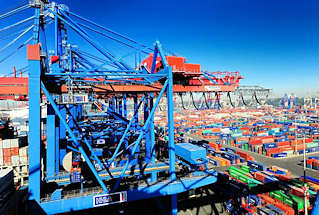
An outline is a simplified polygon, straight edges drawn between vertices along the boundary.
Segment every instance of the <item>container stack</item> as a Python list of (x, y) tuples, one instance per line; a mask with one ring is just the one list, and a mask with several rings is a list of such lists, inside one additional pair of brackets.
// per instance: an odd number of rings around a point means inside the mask
[(319, 170), (319, 156), (311, 156), (307, 158), (306, 163), (306, 167), (314, 170)]
[(307, 183), (304, 186), (303, 178), (299, 179), (293, 179), (288, 171), (282, 168), (275, 166), (266, 167), (262, 164), (255, 161), (248, 161), (247, 165), (243, 165), (239, 168), (232, 166), (224, 174), (228, 175), (230, 180), (232, 180), (244, 185), (251, 189), (258, 189), (258, 187), (270, 184), (268, 187), (273, 187), (277, 183), (281, 189), (275, 189), (265, 193), (254, 195), (250, 194), (249, 197), (242, 197), (241, 203), (241, 207), (250, 213), (261, 214), (298, 214), (304, 211), (305, 206), (304, 199), (304, 191), (303, 187), (306, 186), (308, 190), (308, 194), (306, 197), (308, 210), (311, 210), (311, 203), (315, 200), (319, 186), (319, 180), (309, 177), (305, 178)]
[[(272, 112), (260, 110), (247, 110), (235, 109), (227, 110), (220, 111), (212, 110), (199, 110), (195, 112), (184, 111), (176, 112), (174, 123), (176, 138), (176, 142), (185, 142), (185, 134), (193, 135), (199, 138), (215, 142), (219, 144), (228, 145), (274, 158), (280, 158), (303, 154), (304, 148), (306, 153), (319, 152), (319, 124), (306, 121), (296, 120), (298, 114), (293, 112), (283, 113), (282, 110), (273, 110)], [(165, 126), (167, 122), (163, 113), (157, 113), (155, 120), (158, 126)], [(283, 114), (287, 114), (284, 119)]]
[(0, 140), (0, 170), (5, 169), (8, 167), (12, 168), (14, 173), (14, 182), (22, 186), (26, 185), (28, 174), (28, 146), (19, 147), (19, 139), (2, 139), (4, 140)]
[(19, 139), (3, 139), (5, 140), (0, 140), (0, 165), (11, 166), (22, 164), (27, 164), (28, 159), (27, 148), (28, 147), (23, 147), (19, 148)]

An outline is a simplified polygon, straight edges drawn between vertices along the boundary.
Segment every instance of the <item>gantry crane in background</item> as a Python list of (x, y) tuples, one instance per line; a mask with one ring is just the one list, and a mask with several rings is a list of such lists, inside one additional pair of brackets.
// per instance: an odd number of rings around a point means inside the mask
[[(249, 107), (255, 107), (259, 105), (264, 105), (267, 101), (271, 93), (271, 89), (258, 86), (249, 86), (239, 85), (240, 80), (243, 78), (238, 72), (206, 72), (200, 71), (200, 65), (185, 63), (179, 65), (178, 59), (187, 60), (183, 57), (169, 56), (166, 58), (173, 71), (173, 81), (174, 103), (177, 109), (221, 109), (227, 107), (238, 107), (242, 106)], [(28, 100), (28, 77), (22, 77), (22, 74), (29, 68), (25, 67), (20, 72), (20, 77), (17, 77), (15, 71), (13, 77), (0, 77), (0, 99), (9, 99), (21, 101)], [(128, 92), (140, 92), (151, 91), (159, 93), (159, 90), (148, 86), (114, 85), (116, 86), (101, 84), (96, 82), (91, 91), (102, 98), (106, 91), (115, 93)], [(149, 57), (142, 62), (141, 67), (149, 71), (147, 64)], [(67, 86), (62, 86), (62, 92), (67, 93)], [(165, 109), (165, 105), (160, 102), (161, 111)], [(159, 82), (154, 85), (157, 88), (163, 85)], [(196, 68), (190, 69), (185, 65), (190, 65)], [(156, 62), (161, 62), (158, 58)]]
[[(195, 109), (212, 108), (221, 108), (227, 104), (233, 108), (239, 105), (246, 106), (254, 106), (264, 104), (269, 95), (270, 90), (257, 86), (239, 86), (240, 81), (243, 77), (237, 72), (216, 71), (218, 72), (201, 71), (201, 64), (188, 63), (186, 58), (173, 55), (166, 56), (167, 64), (172, 67), (173, 75), (173, 91), (180, 100), (181, 108), (186, 109), (186, 107)], [(22, 77), (22, 73), (28, 72), (29, 66), (18, 69), (21, 77), (16, 77), (17, 71), (14, 67), (13, 77), (0, 77), (0, 95), (2, 99), (28, 100), (28, 77)], [(95, 94), (103, 94), (107, 91), (118, 92), (140, 92), (151, 91), (159, 93), (159, 89), (163, 84), (163, 82), (154, 83), (156, 88), (144, 85), (134, 86), (125, 84), (113, 86), (110, 84), (102, 84), (98, 81), (92, 83), (92, 87)], [(127, 58), (131, 61), (135, 62), (134, 68), (150, 72), (152, 67), (152, 61), (154, 57), (153, 53), (147, 53), (147, 48), (143, 46), (140, 48), (144, 56), (133, 52), (134, 58), (130, 58), (132, 54), (123, 54), (122, 57)], [(77, 56), (77, 61), (86, 67), (85, 57), (96, 62), (103, 63), (103, 59), (84, 50), (81, 50), (74, 54)], [(80, 23), (80, 27), (86, 30), (92, 31), (97, 35), (109, 37), (105, 33), (100, 31), (104, 27), (94, 24), (86, 23), (84, 24)], [(28, 18), (10, 26), (4, 28), (4, 32), (11, 28), (16, 28), (25, 23), (31, 22), (33, 20)], [(156, 57), (154, 74), (163, 68), (163, 64), (160, 57)], [(17, 51), (24, 47), (30, 40), (30, 37), (28, 40), (18, 46), (9, 56), (5, 56), (4, 59), (0, 59), (1, 62), (9, 57)], [(63, 93), (67, 92), (68, 87), (65, 84), (62, 88)], [(47, 14), (45, 14), (49, 26), (53, 21), (49, 19)], [(12, 44), (3, 48), (3, 50), (9, 48)], [(132, 47), (131, 44), (125, 43), (121, 45), (127, 45)], [(26, 33), (22, 28), (22, 36)], [(31, 31), (31, 28), (27, 28), (26, 31)], [(116, 40), (110, 38), (113, 42), (117, 42)], [(100, 28), (98, 30), (92, 28), (92, 27)], [(88, 21), (85, 18), (81, 21)], [(187, 102), (189, 105), (182, 104)], [(136, 44), (129, 40), (130, 43)], [(119, 52), (121, 49), (114, 51)]]
[(283, 98), (281, 100), (281, 107), (287, 109), (296, 109), (296, 99), (297, 99), (295, 95), (293, 93), (289, 95), (287, 94), (285, 94)]

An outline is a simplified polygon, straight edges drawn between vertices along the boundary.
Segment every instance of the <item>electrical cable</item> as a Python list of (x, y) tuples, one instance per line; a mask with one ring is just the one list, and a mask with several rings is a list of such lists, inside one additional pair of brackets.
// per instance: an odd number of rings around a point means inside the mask
[(29, 17), (23, 20), (17, 22), (9, 26), (3, 27), (5, 28), (0, 29), (0, 32), (2, 32), (10, 29), (24, 23), (29, 21), (33, 19), (35, 16), (30, 16), (32, 17)]
[(232, 101), (230, 94), (230, 92), (228, 92), (227, 95), (229, 99), (230, 103), (233, 108), (235, 108), (235, 106)]
[(68, 13), (78, 18), (91, 24), (104, 30), (108, 32), (116, 35), (117, 36), (122, 37), (122, 38), (127, 40), (131, 42), (146, 48), (150, 49), (151, 51), (155, 51), (151, 48), (147, 47), (147, 46), (136, 41), (128, 37), (113, 31), (105, 27), (95, 23), (94, 22), (80, 16), (70, 11), (68, 11)]
[(4, 19), (5, 18), (9, 17), (13, 15), (23, 11), (31, 7), (30, 5), (25, 5), (14, 9), (10, 11), (0, 15), (0, 20)]
[(190, 93), (193, 105), (197, 111), (198, 110), (200, 109), (196, 106), (194, 99), (193, 94), (191, 91)]

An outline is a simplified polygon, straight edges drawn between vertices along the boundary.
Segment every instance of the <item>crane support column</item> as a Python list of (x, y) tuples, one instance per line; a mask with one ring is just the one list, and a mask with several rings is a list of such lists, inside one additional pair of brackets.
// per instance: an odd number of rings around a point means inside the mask
[(68, 124), (71, 129), (72, 129), (76, 126), (75, 125), (74, 121), (76, 117), (75, 114), (76, 113), (75, 106), (74, 104), (70, 104), (69, 107), (69, 113), (68, 113), (69, 115), (68, 120)]
[[(168, 133), (169, 141), (168, 139), (169, 157), (169, 164), (170, 168), (169, 170), (170, 176), (170, 180), (175, 182), (176, 178), (175, 165), (175, 153), (174, 132), (174, 115), (173, 109), (174, 105), (173, 100), (173, 78), (172, 71), (170, 67), (167, 68), (168, 72), (168, 85), (167, 90), (168, 110)], [(175, 194), (171, 196), (171, 214), (173, 215), (177, 215), (177, 195)]]
[[(64, 143), (66, 140), (66, 129), (61, 120), (59, 120), (59, 128), (60, 143)], [(66, 154), (66, 148), (63, 148), (59, 147), (59, 155), (60, 165), (62, 165), (63, 159)], [(64, 119), (66, 119), (66, 109), (65, 105), (61, 104), (60, 103), (59, 108), (60, 112)], [(59, 145), (60, 147), (60, 144)]]
[(46, 166), (47, 176), (50, 177), (54, 176), (56, 169), (55, 165), (56, 165), (55, 157), (56, 155), (56, 131), (55, 124), (56, 126), (55, 117), (55, 113), (50, 103), (47, 106), (47, 145), (46, 156)]
[[(139, 110), (137, 110), (138, 108), (138, 98), (137, 94), (138, 93), (134, 94), (134, 113)], [(136, 129), (138, 125), (138, 115), (137, 113), (134, 117), (134, 121), (135, 127)]]
[(40, 201), (41, 168), (40, 165), (41, 163), (41, 155), (40, 157), (41, 149), (41, 105), (40, 107), (41, 99), (41, 95), (40, 78), (41, 74), (40, 51), (40, 45), (27, 45), (27, 56), (29, 68), (29, 125), (29, 157), (33, 159), (29, 159), (29, 199), (34, 200), (39, 203)]
[(60, 121), (56, 115), (55, 116), (55, 173), (57, 174), (59, 173), (60, 157)]
[(118, 105), (119, 103), (118, 108), (119, 108), (118, 111), (119, 115), (123, 116), (123, 109), (122, 102), (122, 98), (119, 98), (118, 101)]
[[(155, 132), (154, 119), (154, 115), (151, 116), (150, 129), (150, 135), (151, 153), (151, 163), (155, 164), (156, 161), (155, 158), (156, 153), (155, 148)], [(154, 101), (153, 102), (154, 95), (152, 92), (150, 95), (150, 110), (152, 110), (153, 109)], [(151, 175), (151, 182), (156, 182), (157, 180), (157, 173), (153, 172)]]
[(127, 118), (127, 95), (125, 92), (123, 95), (123, 107), (124, 111), (123, 114), (124, 118)]
[[(147, 127), (144, 135), (145, 139), (145, 143), (146, 159), (145, 157), (146, 162), (149, 162), (151, 158), (151, 147), (150, 130), (150, 124), (152, 123), (149, 123), (149, 125)], [(149, 116), (149, 96), (150, 95), (146, 94), (146, 98), (144, 102), (144, 122), (145, 124)]]
[[(169, 167), (170, 181), (173, 181), (172, 182), (176, 180), (175, 161), (176, 160), (175, 153), (174, 132), (174, 112), (173, 91), (173, 77), (172, 68), (169, 66), (161, 47), (160, 43), (156, 41), (156, 45), (164, 66), (166, 70), (168, 77), (167, 96), (167, 100), (168, 108), (167, 106), (168, 122), (168, 138), (169, 160)], [(171, 197), (171, 214), (173, 215), (177, 214), (177, 196), (178, 195), (174, 194)]]

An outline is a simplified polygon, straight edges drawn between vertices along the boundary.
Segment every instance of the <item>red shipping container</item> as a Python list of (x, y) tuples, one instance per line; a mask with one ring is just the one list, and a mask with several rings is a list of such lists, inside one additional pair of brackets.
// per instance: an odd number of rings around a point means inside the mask
[(269, 153), (270, 154), (279, 153), (285, 151), (287, 151), (282, 148), (270, 148), (268, 149), (267, 150), (267, 155)]
[(279, 148), (281, 148), (285, 151), (286, 151), (294, 150), (296, 148), (293, 146), (286, 146), (282, 147)]
[(313, 139), (311, 138), (306, 138), (305, 141), (305, 143), (309, 143), (313, 142)]
[[(304, 197), (304, 193), (303, 189), (293, 186), (292, 185), (290, 192), (290, 193), (299, 197), (303, 197), (302, 198)], [(309, 195), (306, 197), (309, 198)]]
[(263, 140), (262, 138), (262, 143), (273, 143), (274, 142), (274, 138), (264, 138)]
[(277, 177), (277, 178), (282, 181), (290, 181), (292, 179), (291, 176), (286, 175), (282, 175), (280, 174), (275, 176)]
[(274, 202), (274, 206), (284, 211), (286, 215), (293, 215), (295, 214), (294, 209), (293, 209), (290, 207), (279, 201), (278, 202)]
[(312, 166), (312, 162), (316, 159), (307, 159), (306, 162), (306, 164)]
[(254, 175), (255, 178), (259, 181), (263, 182), (264, 184), (266, 176), (266, 175), (260, 172), (255, 172)]
[(11, 150), (11, 156), (14, 156), (19, 155), (19, 148), (17, 147), (13, 147), (15, 148), (10, 148)]
[(260, 197), (266, 202), (270, 204), (274, 204), (275, 202), (275, 200), (268, 195), (264, 194), (258, 194), (259, 198)]
[[(302, 143), (301, 145), (297, 145), (297, 151), (305, 149), (304, 148), (303, 144)], [(307, 146), (304, 147), (307, 149)], [(293, 146), (294, 148), (296, 147), (294, 146)]]
[(319, 160), (315, 159), (313, 159), (312, 164), (312, 168), (316, 167), (319, 168)]
[(200, 68), (200, 64), (194, 64), (184, 63), (185, 72), (190, 73), (199, 73), (201, 72)]
[(11, 148), (2, 148), (3, 153), (3, 157), (11, 157)]
[(286, 146), (290, 146), (290, 142), (288, 141), (284, 141), (280, 142), (277, 142), (277, 146), (280, 147)]
[(3, 158), (3, 162), (6, 166), (7, 165), (11, 164), (11, 156), (7, 157), (9, 156), (4, 156)]
[(214, 150), (219, 151), (219, 144), (211, 142), (209, 142), (209, 144)]
[(262, 144), (262, 140), (260, 139), (258, 140), (251, 140), (250, 139), (249, 144), (254, 145), (261, 145)]

